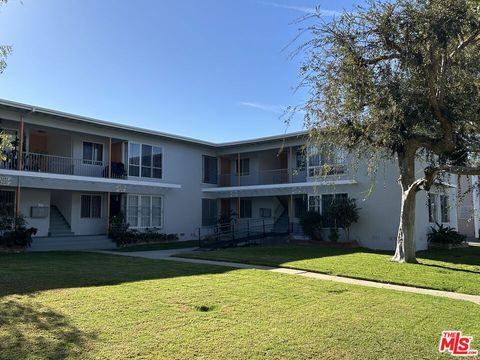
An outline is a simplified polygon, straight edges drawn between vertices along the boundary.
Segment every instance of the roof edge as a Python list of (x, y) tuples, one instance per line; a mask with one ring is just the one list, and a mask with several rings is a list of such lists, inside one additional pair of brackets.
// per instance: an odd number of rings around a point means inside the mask
[(220, 143), (216, 143), (164, 132), (123, 124), (98, 119), (74, 114), (50, 109), (33, 105), (13, 101), (5, 99), (0, 99), (0, 105), (23, 110), (30, 112), (41, 113), (47, 115), (56, 116), (83, 122), (95, 125), (118, 128), (124, 130), (140, 133), (158, 136), (166, 138), (209, 147), (218, 148), (228, 147), (247, 144), (257, 142), (266, 142), (284, 139), (285, 138), (299, 137), (307, 134), (307, 131), (299, 131), (290, 133), (286, 133), (282, 135), (276, 135), (235, 141)]

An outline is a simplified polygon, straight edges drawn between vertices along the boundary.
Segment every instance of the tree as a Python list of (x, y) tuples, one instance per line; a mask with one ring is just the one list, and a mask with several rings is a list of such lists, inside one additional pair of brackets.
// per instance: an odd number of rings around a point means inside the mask
[[(303, 106), (305, 123), (313, 140), (328, 141), (357, 155), (367, 156), (370, 164), (379, 164), (378, 159), (395, 158), (400, 172), (399, 183), (402, 189), (400, 222), (398, 230), (396, 251), (392, 261), (416, 263), (415, 224), (415, 201), (417, 192), (430, 189), (436, 179), (446, 173), (471, 175), (480, 173), (474, 154), (480, 149), (480, 60), (480, 6), (478, 2), (466, 0), (405, 0), (387, 1), (371, 0), (366, 5), (326, 22), (317, 14), (307, 20), (306, 30), (312, 37), (298, 51), (306, 56), (301, 69), (302, 85), (309, 89), (309, 98)], [(423, 175), (417, 178), (416, 158), (428, 159), (423, 169)]]
[[(11, 140), (9, 136), (0, 131), (0, 161), (6, 161), (4, 150), (10, 148), (11, 144), (10, 145)], [(12, 50), (12, 47), (7, 45), (0, 45), (0, 74), (2, 74), (6, 67), (6, 59), (10, 54)], [(1, 6), (7, 3), (7, 0), (0, 0), (0, 6)]]
[(356, 204), (356, 200), (351, 198), (345, 199), (334, 199), (329, 208), (329, 215), (333, 220), (335, 225), (335, 229), (342, 228), (344, 231), (346, 240), (349, 241), (350, 239), (350, 228), (354, 223), (358, 222), (359, 216), (359, 209)]

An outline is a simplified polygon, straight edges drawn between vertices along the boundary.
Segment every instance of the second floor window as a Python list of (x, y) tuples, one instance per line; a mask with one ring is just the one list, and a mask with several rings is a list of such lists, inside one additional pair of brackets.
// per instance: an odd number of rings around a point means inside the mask
[(161, 147), (143, 144), (133, 143), (129, 143), (128, 164), (128, 175), (130, 176), (161, 179), (163, 176), (163, 153)]
[(99, 165), (103, 165), (103, 144), (88, 142), (83, 142), (83, 164)]
[(242, 158), (244, 159), (240, 159), (240, 163), (238, 159), (236, 161), (236, 165), (235, 167), (236, 171), (236, 175), (239, 175), (244, 176), (249, 175), (250, 169), (250, 163), (249, 158)]
[(217, 184), (218, 162), (216, 157), (206, 156), (208, 155), (203, 155), (203, 183), (212, 184)]

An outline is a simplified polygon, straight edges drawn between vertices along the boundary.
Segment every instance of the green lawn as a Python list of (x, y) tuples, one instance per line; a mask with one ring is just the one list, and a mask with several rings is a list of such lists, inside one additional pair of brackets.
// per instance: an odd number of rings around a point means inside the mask
[(311, 246), (289, 245), (278, 245), (235, 248), (206, 252), (183, 253), (178, 256), (239, 262), (286, 267), (308, 270), (329, 274), (400, 284), (480, 295), (480, 247), (472, 247), (447, 251), (418, 252), (418, 260), (420, 264), (399, 264), (389, 261), (393, 254), (385, 252), (375, 252), (364, 249), (348, 249)]
[(429, 359), (438, 357), (437, 348), (441, 330), (458, 329), (475, 338), (473, 346), (480, 347), (480, 306), (467, 302), (329, 282), (257, 270), (236, 270), (218, 267), (85, 253), (28, 253), (24, 254), (0, 254), (0, 359), (278, 359)]
[(185, 248), (198, 247), (198, 240), (190, 240), (188, 241), (184, 241), (165, 243), (144, 244), (136, 245), (132, 245), (118, 248), (113, 251), (126, 252), (132, 252), (145, 251), (160, 250), (181, 249)]

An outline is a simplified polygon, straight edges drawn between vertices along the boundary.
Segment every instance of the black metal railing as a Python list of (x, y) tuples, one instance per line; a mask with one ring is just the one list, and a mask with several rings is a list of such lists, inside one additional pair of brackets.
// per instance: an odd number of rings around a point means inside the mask
[[(0, 162), (0, 168), (6, 169), (46, 173), (66, 175), (74, 175), (92, 177), (97, 177), (122, 179), (126, 178), (126, 173), (124, 165), (122, 163), (102, 161), (79, 159), (68, 157), (26, 152), (22, 154), (22, 161), (20, 165), (18, 157), (12, 157)], [(108, 170), (111, 165), (111, 172)]]

